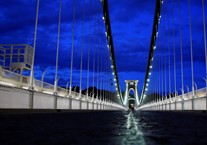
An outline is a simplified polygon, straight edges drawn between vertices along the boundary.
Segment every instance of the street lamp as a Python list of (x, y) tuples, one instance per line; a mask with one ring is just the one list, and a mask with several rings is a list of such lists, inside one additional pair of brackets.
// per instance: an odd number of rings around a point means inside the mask
[(189, 93), (189, 87), (186, 85), (188, 97), (190, 100)]
[(182, 100), (184, 100), (184, 91), (181, 87), (180, 89), (182, 93)]
[(77, 86), (74, 87), (74, 92), (76, 92), (76, 90)]
[(41, 88), (43, 91), (43, 86), (44, 78), (46, 71), (45, 69), (43, 73), (42, 72), (41, 83)]
[(178, 92), (176, 90), (175, 92), (175, 97), (176, 101), (178, 98), (177, 95), (178, 97)]
[(205, 80), (206, 84), (206, 97), (207, 95), (207, 79), (206, 78), (202, 78)]
[(82, 91), (83, 90), (79, 89), (79, 99), (81, 99)]
[(55, 79), (54, 90), (54, 94), (57, 94), (57, 90), (58, 82), (60, 78), (58, 76), (56, 80)]
[[(195, 95), (196, 95), (196, 92), (198, 88), (197, 89), (197, 85), (194, 81), (195, 89), (196, 87)], [(196, 98), (196, 96), (195, 96), (192, 97)]]
[(69, 96), (68, 91), (69, 93), (68, 88), (70, 81), (68, 81), (66, 85), (66, 97), (68, 94)]

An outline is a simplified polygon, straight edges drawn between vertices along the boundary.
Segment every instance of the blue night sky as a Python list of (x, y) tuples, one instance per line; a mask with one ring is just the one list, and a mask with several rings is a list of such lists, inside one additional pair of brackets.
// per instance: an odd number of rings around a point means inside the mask
[[(154, 15), (156, 0), (109, 0), (109, 9), (117, 67), (121, 89), (125, 91), (125, 80), (129, 80), (134, 79), (139, 80), (139, 91), (141, 92), (144, 81), (148, 58)], [(57, 38), (58, 16), (59, 8), (59, 0), (40, 0), (39, 21), (37, 35), (37, 43), (35, 61), (35, 78), (40, 79), (43, 71), (47, 70), (45, 80), (53, 84), (54, 79)], [(82, 41), (83, 0), (76, 0), (76, 11), (74, 47), (74, 85), (78, 85), (79, 81), (80, 55), (79, 49), (83, 46), (83, 79), (86, 80), (87, 72), (87, 52), (89, 37), (89, 26), (93, 35), (90, 40), (92, 44), (96, 47), (97, 38), (100, 38), (101, 46), (100, 53), (106, 53), (108, 50), (106, 46), (105, 30), (102, 18), (103, 17), (100, 0), (90, 2), (90, 0), (85, 0), (84, 27), (84, 40)], [(36, 0), (0, 0), (0, 26), (1, 32), (0, 39), (2, 44), (28, 44), (33, 46), (34, 30), (36, 6)], [(168, 51), (163, 50), (170, 47), (171, 72), (171, 76), (173, 80), (173, 44), (172, 34), (174, 30), (176, 53), (176, 61), (178, 89), (181, 87), (180, 82), (180, 54), (179, 45), (180, 33), (179, 28), (178, 1), (166, 0), (163, 5), (161, 22), (159, 28), (159, 35), (157, 41), (157, 47), (155, 55), (159, 57), (168, 56)], [(61, 77), (59, 85), (65, 85), (69, 79), (70, 69), (70, 63), (72, 36), (73, 10), (74, 0), (63, 0), (60, 41), (59, 60), (59, 66), (58, 75)], [(193, 41), (195, 79), (199, 88), (204, 87), (205, 83), (202, 78), (205, 77), (205, 63), (203, 33), (202, 9), (201, 0), (191, 0), (192, 25)], [(181, 7), (183, 26), (183, 49), (184, 75), (185, 85), (191, 86), (190, 59), (189, 26), (187, 0), (181, 0)], [(155, 62), (152, 71), (151, 91), (156, 83), (157, 78), (159, 74), (158, 58)], [(172, 9), (174, 3), (174, 25), (172, 22)], [(95, 76), (99, 77), (100, 73), (96, 71)], [(90, 68), (92, 68), (92, 60), (90, 60)], [(112, 80), (112, 75), (106, 79)], [(93, 50), (91, 50), (91, 57), (92, 59)], [(172, 88), (173, 90), (173, 81), (171, 81)], [(90, 79), (92, 82), (92, 72)], [(86, 83), (83, 80), (84, 87)], [(103, 75), (109, 75), (107, 73)], [(105, 81), (108, 83), (111, 81)]]

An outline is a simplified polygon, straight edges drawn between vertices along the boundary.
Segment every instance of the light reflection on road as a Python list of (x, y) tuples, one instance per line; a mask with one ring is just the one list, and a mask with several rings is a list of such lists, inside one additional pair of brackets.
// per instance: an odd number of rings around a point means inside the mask
[(128, 144), (145, 145), (145, 141), (143, 137), (143, 134), (141, 130), (139, 122), (139, 118), (136, 118), (133, 113), (133, 112), (130, 111), (128, 115), (125, 115), (126, 119), (127, 119), (126, 126), (126, 130), (125, 135), (122, 140), (122, 143), (123, 145)]

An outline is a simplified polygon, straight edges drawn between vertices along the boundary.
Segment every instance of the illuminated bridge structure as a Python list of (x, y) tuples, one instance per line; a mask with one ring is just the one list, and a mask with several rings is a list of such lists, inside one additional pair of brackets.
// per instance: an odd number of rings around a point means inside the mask
[[(61, 28), (63, 0), (59, 0), (59, 6), (57, 36), (55, 72), (54, 83), (44, 81), (48, 74), (48, 70), (46, 69), (42, 71), (42, 75), (40, 80), (35, 78), (35, 63), (36, 47), (38, 30), (39, 10), (44, 4), (41, 0), (37, 0), (35, 25), (34, 34), (34, 41), (33, 46), (26, 44), (0, 44), (0, 51), (0, 109), (40, 109), (85, 110), (124, 110), (120, 88), (116, 65), (109, 15), (108, 10), (108, 4), (107, 0), (95, 1), (90, 0), (90, 8), (85, 8), (86, 2), (84, 1), (69, 1), (73, 4), (72, 25), (72, 29), (70, 33), (72, 32), (72, 36), (70, 48), (70, 64), (68, 68), (70, 69), (68, 76), (62, 76), (59, 72), (60, 61), (59, 60), (61, 56), (59, 56), (60, 50)], [(98, 14), (94, 16), (90, 22), (86, 23), (87, 18), (86, 11), (90, 11), (91, 14), (94, 7)], [(74, 69), (74, 64), (77, 57), (79, 57), (80, 70)], [(77, 15), (81, 12), (81, 29), (76, 28), (76, 22), (80, 19)], [(68, 77), (68, 81), (63, 85), (59, 86), (58, 83), (66, 77)], [(74, 75), (75, 71), (79, 71), (79, 78), (77, 79)], [(83, 76), (83, 68), (87, 68), (86, 71), (87, 76)], [(78, 44), (75, 41), (75, 37), (80, 37)], [(79, 46), (78, 52), (75, 52)], [(88, 60), (86, 64), (84, 60)]]
[[(175, 0), (169, 1), (157, 0), (154, 18), (154, 21), (151, 39), (150, 48), (148, 59), (148, 63), (146, 72), (144, 85), (141, 97), (141, 104), (137, 110), (201, 110), (207, 111), (207, 58), (206, 37), (206, 32), (205, 1), (203, 0), (197, 1), (199, 3), (193, 3), (196, 1), (187, 0), (188, 1)], [(197, 12), (194, 8), (192, 12), (192, 6), (197, 5)]]
[[(59, 1), (59, 9), (57, 35), (56, 55), (54, 79), (54, 83), (46, 82), (47, 70), (42, 71), (40, 80), (35, 77), (35, 60), (38, 29), (39, 11), (41, 1), (37, 0), (35, 25), (34, 32), (34, 40), (33, 44), (0, 44), (0, 109), (45, 109), (80, 110), (124, 110), (128, 109), (127, 102), (129, 97), (128, 88), (124, 96), (121, 91), (117, 70), (110, 19), (107, 0), (94, 1), (90, 0), (90, 8), (85, 8), (85, 1), (73, 1), (73, 8), (71, 32), (70, 53), (70, 63), (69, 67), (68, 80), (64, 85), (59, 86), (58, 81), (67, 77), (59, 74), (59, 57), (61, 33), (62, 0)], [(136, 110), (207, 110), (207, 67), (206, 22), (204, 0), (200, 0), (198, 7), (200, 11), (199, 15), (192, 14), (191, 8), (193, 1), (169, 0), (171, 1), (156, 0), (156, 5), (147, 66), (142, 92), (138, 96), (138, 86), (134, 85)], [(84, 23), (87, 18), (85, 11), (95, 6), (100, 13), (92, 18), (92, 23), (87, 24), (87, 29)], [(203, 58), (202, 67), (196, 67), (198, 58), (196, 52), (204, 54)], [(80, 20), (82, 25), (78, 32), (76, 27), (77, 15), (77, 9), (81, 14)], [(78, 56), (80, 69), (74, 68), (74, 62)], [(73, 75), (75, 71), (79, 71), (78, 84), (75, 82), (78, 77)], [(194, 76), (202, 70), (206, 71), (198, 77)], [(87, 68), (86, 77), (83, 77), (83, 68)], [(198, 17), (199, 26), (195, 25), (194, 20)], [(79, 35), (79, 45), (74, 39)], [(75, 52), (77, 47), (79, 47), (79, 55)], [(194, 31), (199, 28), (203, 32)], [(199, 48), (193, 44), (199, 43)], [(197, 42), (196, 38), (202, 35)], [(88, 38), (83, 37), (87, 34)], [(182, 8), (187, 11), (181, 11)]]

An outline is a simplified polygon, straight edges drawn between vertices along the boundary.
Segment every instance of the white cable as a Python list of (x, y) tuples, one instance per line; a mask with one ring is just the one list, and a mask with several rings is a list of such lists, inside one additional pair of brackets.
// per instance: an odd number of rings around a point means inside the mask
[(191, 59), (191, 66), (192, 80), (192, 89), (193, 97), (195, 97), (194, 86), (194, 71), (193, 58), (193, 54), (192, 39), (192, 27), (191, 16), (190, 11), (191, 13), (190, 4), (190, 0), (188, 0), (188, 8), (189, 20), (189, 24), (190, 28), (189, 26), (190, 36), (190, 45)]
[(71, 96), (72, 87), (72, 83), (73, 79), (72, 80), (73, 72), (73, 62), (74, 48), (74, 42), (75, 28), (75, 18), (76, 14), (75, 16), (76, 12), (76, 0), (74, 0), (74, 6), (73, 17), (72, 32), (72, 42), (71, 57), (71, 61), (70, 76), (70, 91), (69, 96)]
[(33, 85), (34, 71), (34, 61), (35, 57), (36, 43), (37, 30), (38, 24), (38, 20), (39, 8), (39, 4), (40, 0), (37, 0), (36, 13), (35, 25), (34, 34), (33, 50), (32, 62), (31, 66), (30, 77), (30, 86), (33, 90)]

